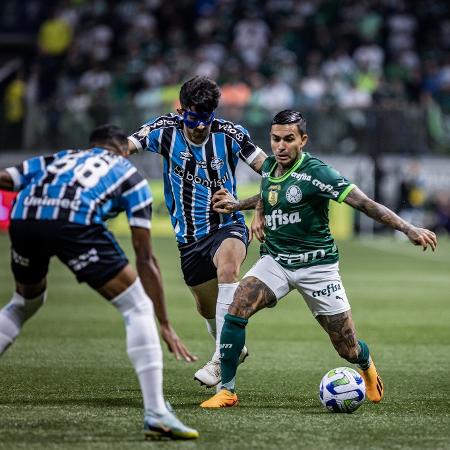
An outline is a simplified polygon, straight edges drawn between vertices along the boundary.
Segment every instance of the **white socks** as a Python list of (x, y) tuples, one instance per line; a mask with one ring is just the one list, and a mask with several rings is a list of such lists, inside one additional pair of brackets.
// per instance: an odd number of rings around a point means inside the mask
[(16, 292), (14, 294), (10, 302), (0, 310), (0, 355), (11, 345), (19, 334), (24, 323), (35, 314), (45, 301), (47, 293), (47, 291), (45, 291), (37, 297), (32, 299), (26, 299)]
[(135, 282), (111, 302), (122, 314), (125, 320), (127, 351), (129, 358), (133, 365), (138, 377), (144, 401), (144, 409), (159, 414), (167, 413), (167, 409), (163, 395), (162, 360), (162, 352), (160, 344), (158, 331), (155, 322), (153, 304), (145, 292), (139, 277)]
[(224, 316), (228, 313), (228, 309), (232, 302), (233, 302), (234, 294), (239, 284), (238, 282), (234, 283), (218, 283), (218, 295), (216, 307), (216, 350), (213, 357), (214, 360), (220, 360), (220, 337), (224, 322)]

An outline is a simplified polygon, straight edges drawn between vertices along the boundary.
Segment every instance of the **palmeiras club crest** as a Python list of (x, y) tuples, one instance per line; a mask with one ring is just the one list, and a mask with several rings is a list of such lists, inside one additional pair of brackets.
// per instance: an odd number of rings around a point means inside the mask
[(268, 187), (269, 192), (268, 197), (268, 201), (271, 206), (274, 206), (278, 201), (278, 192), (281, 188), (281, 186), (277, 185), (272, 185)]
[(288, 202), (293, 204), (295, 203), (299, 203), (302, 198), (302, 192), (300, 188), (298, 186), (292, 185), (287, 189), (286, 194), (286, 198)]

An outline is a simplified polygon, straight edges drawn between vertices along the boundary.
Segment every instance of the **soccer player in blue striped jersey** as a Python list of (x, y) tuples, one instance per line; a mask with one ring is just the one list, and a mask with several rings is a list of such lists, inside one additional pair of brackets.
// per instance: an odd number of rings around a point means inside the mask
[[(79, 282), (85, 282), (111, 303), (124, 316), (127, 336), (127, 352), (139, 379), (145, 407), (144, 428), (145, 435), (189, 439), (198, 437), (198, 432), (182, 424), (165, 404), (162, 389), (162, 353), (154, 317), (155, 312), (159, 322), (162, 336), (172, 352), (188, 361), (196, 360), (182, 343), (169, 323), (159, 267), (152, 253), (150, 241), (151, 209), (152, 199), (148, 184), (124, 156), (128, 156), (127, 137), (121, 129), (112, 125), (105, 125), (95, 129), (91, 135), (89, 150), (66, 150), (47, 157), (36, 157), (25, 161), (18, 166), (0, 170), (0, 189), (19, 191), (11, 215), (10, 235), (11, 243), (11, 265), (17, 288), (11, 300), (0, 312), (0, 355), (14, 342), (25, 322), (38, 311), (46, 299), (48, 266), (51, 257), (56, 256), (74, 273)], [(121, 211), (126, 212), (131, 230), (133, 246), (136, 254), (137, 275), (113, 236), (106, 228), (104, 219)]]
[[(216, 83), (205, 77), (194, 77), (182, 85), (180, 92), (180, 108), (177, 114), (167, 114), (149, 121), (128, 138), (130, 152), (145, 150), (160, 154), (163, 158), (163, 174), (165, 202), (170, 214), (180, 253), (181, 265), (185, 281), (194, 295), (199, 313), (205, 318), (208, 330), (216, 342), (216, 350), (211, 360), (195, 373), (194, 378), (208, 387), (217, 385), (220, 381), (219, 340), (224, 318), (237, 287), (240, 267), (245, 257), (248, 243), (248, 233), (242, 213), (218, 214), (212, 208), (211, 201), (214, 194), (224, 188), (236, 195), (235, 169), (241, 159), (259, 174), (267, 155), (253, 143), (247, 130), (241, 126), (225, 120), (216, 118), (214, 112), (218, 106), (220, 91)], [(258, 197), (256, 196), (245, 204), (240, 204), (240, 209), (249, 209), (255, 207)], [(244, 348), (240, 360), (245, 359), (248, 351)]]

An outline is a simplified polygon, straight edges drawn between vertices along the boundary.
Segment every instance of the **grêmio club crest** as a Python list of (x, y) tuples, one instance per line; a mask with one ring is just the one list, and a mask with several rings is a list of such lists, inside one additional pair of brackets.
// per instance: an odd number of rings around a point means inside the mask
[(268, 197), (268, 201), (271, 206), (274, 206), (278, 201), (278, 196), (279, 192), (278, 192), (281, 188), (281, 186), (279, 185), (272, 185), (268, 187), (269, 192)]

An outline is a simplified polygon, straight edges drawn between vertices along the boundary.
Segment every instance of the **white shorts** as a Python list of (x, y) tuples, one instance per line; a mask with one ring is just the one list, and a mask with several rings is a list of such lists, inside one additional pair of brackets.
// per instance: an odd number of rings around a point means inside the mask
[(267, 255), (259, 259), (251, 269), (245, 274), (243, 278), (251, 276), (257, 278), (269, 287), (275, 294), (277, 301), (287, 295), (291, 290), (296, 289), (303, 297), (314, 317), (321, 315), (332, 315), (341, 313), (350, 310), (350, 305), (339, 274), (339, 264), (337, 263), (322, 265), (317, 265), (299, 269), (292, 271), (286, 269), (276, 262), (272, 256)]

